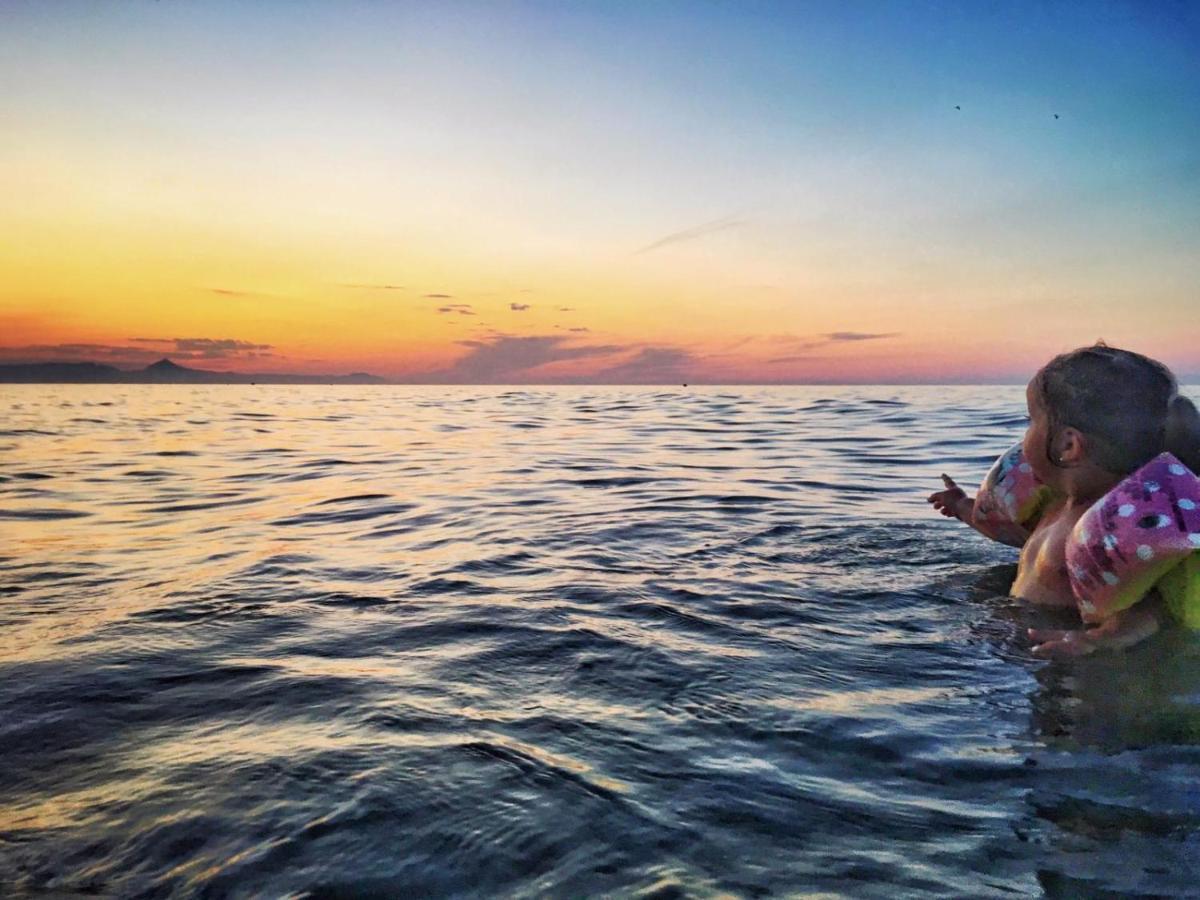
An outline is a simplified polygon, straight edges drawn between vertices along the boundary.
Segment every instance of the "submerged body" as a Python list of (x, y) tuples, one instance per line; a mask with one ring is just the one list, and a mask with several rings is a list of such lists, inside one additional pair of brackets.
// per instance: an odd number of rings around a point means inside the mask
[[(1071, 582), (1067, 548), (1077, 525), (1089, 509), (1089, 505), (1078, 505), (1065, 501), (1048, 509), (1022, 549), (1017, 576), (1011, 589), (1012, 596), (1043, 606), (1076, 609), (1079, 601)], [(1152, 591), (1133, 606), (1112, 614), (1094, 628), (1067, 630), (1030, 630), (1030, 636), (1035, 642), (1034, 652), (1040, 655), (1077, 655), (1104, 648), (1119, 649), (1138, 643), (1158, 631), (1166, 619), (1162, 597), (1156, 591)]]
[[(1022, 549), (1011, 595), (1036, 605), (1079, 610), (1084, 628), (1061, 631), (1030, 631), (1035, 653), (1073, 655), (1134, 644), (1160, 629), (1168, 607), (1155, 583), (1171, 559), (1158, 556), (1162, 549), (1186, 558), (1198, 542), (1188, 533), (1180, 511), (1196, 509), (1195, 476), (1170, 453), (1177, 452), (1196, 471), (1200, 432), (1195, 405), (1178, 395), (1176, 380), (1166, 367), (1145, 357), (1099, 344), (1057, 357), (1035, 375), (1026, 392), (1030, 421), (1021, 445), (999, 459), (978, 497), (972, 500), (945, 475), (946, 489), (928, 498), (942, 514), (959, 519), (989, 537)], [(1174, 516), (1155, 514), (1136, 519), (1135, 510), (1171, 492), (1159, 488), (1177, 476), (1191, 478)], [(1122, 544), (1115, 523), (1136, 521), (1142, 530), (1178, 523), (1182, 546), (1167, 546), (1160, 535), (1143, 530), (1138, 541)], [(1126, 571), (1143, 573), (1140, 580), (1121, 582)], [(1107, 497), (1099, 518), (1093, 509)]]
[(1043, 515), (1036, 528), (1022, 546), (1017, 574), (1011, 589), (1013, 596), (1035, 604), (1056, 607), (1076, 608), (1076, 601), (1072, 591), (1066, 559), (1067, 543), (1075, 526), (1087, 507), (1072, 508), (1064, 501), (1050, 507)]
[[(1017, 528), (997, 536), (994, 526), (983, 533), (1021, 549), (1017, 574), (1009, 591), (1013, 597), (1038, 606), (1076, 611), (1078, 604), (1072, 586), (1067, 561), (1067, 548), (1075, 528), (1090, 506), (1091, 502), (1073, 501), (1069, 498), (1057, 500), (1045, 509), (1033, 530), (1027, 537)], [(1133, 607), (1113, 614), (1097, 627), (1060, 630), (1030, 630), (1034, 653), (1042, 656), (1086, 654), (1099, 649), (1120, 649), (1137, 643), (1158, 631), (1163, 621), (1162, 599), (1152, 594)], [(947, 479), (951, 487), (930, 498), (940, 510), (978, 528), (974, 518), (975, 502)], [(947, 504), (944, 496), (953, 492), (962, 495)]]

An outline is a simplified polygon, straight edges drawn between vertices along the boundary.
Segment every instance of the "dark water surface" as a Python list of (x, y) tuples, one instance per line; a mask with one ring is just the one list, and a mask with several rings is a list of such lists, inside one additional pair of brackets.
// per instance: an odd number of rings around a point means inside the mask
[(4, 386), (0, 408), (0, 893), (138, 897), (539, 896), (1056, 896), (1200, 895), (1200, 638), (1168, 633), (1129, 653), (1050, 665), (1031, 658), (1023, 629), (1041, 620), (1005, 598), (1016, 555), (932, 514), (923, 500), (945, 470), (972, 484), (1024, 427), (1021, 388), (544, 389), (107, 386)]

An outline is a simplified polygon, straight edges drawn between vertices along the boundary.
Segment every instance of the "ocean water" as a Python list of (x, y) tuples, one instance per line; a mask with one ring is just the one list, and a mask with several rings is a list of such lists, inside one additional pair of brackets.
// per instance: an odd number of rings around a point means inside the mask
[(970, 486), (1024, 429), (1020, 387), (582, 388), (4, 386), (0, 408), (0, 894), (139, 897), (574, 896), (1197, 896), (1200, 882), (1200, 637), (1168, 632), (1127, 653), (1052, 664), (1031, 657), (1024, 629), (1050, 620), (1006, 598), (1016, 554), (934, 514), (924, 501), (944, 470)]

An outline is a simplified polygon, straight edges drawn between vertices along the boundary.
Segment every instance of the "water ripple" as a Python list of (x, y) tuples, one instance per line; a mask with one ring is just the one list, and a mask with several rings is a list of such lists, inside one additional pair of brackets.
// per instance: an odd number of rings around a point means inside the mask
[(1185, 895), (1194, 891), (1200, 847), (1200, 647), (1188, 635), (1168, 634), (1122, 656), (1048, 666), (1030, 659), (1024, 628), (1044, 620), (1005, 598), (1014, 555), (930, 514), (924, 500), (943, 470), (970, 484), (1024, 427), (1021, 388), (418, 388), (16, 386), (7, 392), (0, 503), (0, 887), (18, 894), (129, 896), (758, 896), (807, 893), (850, 896)]

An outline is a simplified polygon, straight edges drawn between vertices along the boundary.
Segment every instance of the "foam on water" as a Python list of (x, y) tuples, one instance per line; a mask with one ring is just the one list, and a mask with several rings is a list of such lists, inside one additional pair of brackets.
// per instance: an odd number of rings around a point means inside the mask
[(1015, 554), (931, 513), (924, 500), (944, 470), (973, 483), (1023, 429), (1021, 388), (498, 388), (82, 386), (6, 386), (0, 410), (0, 889), (140, 896), (757, 895), (806, 891), (848, 895), (1187, 894), (1200, 876), (1200, 648), (1193, 637), (1169, 632), (1126, 654), (1051, 665), (1031, 659), (1023, 629), (1045, 620), (1005, 598)]

